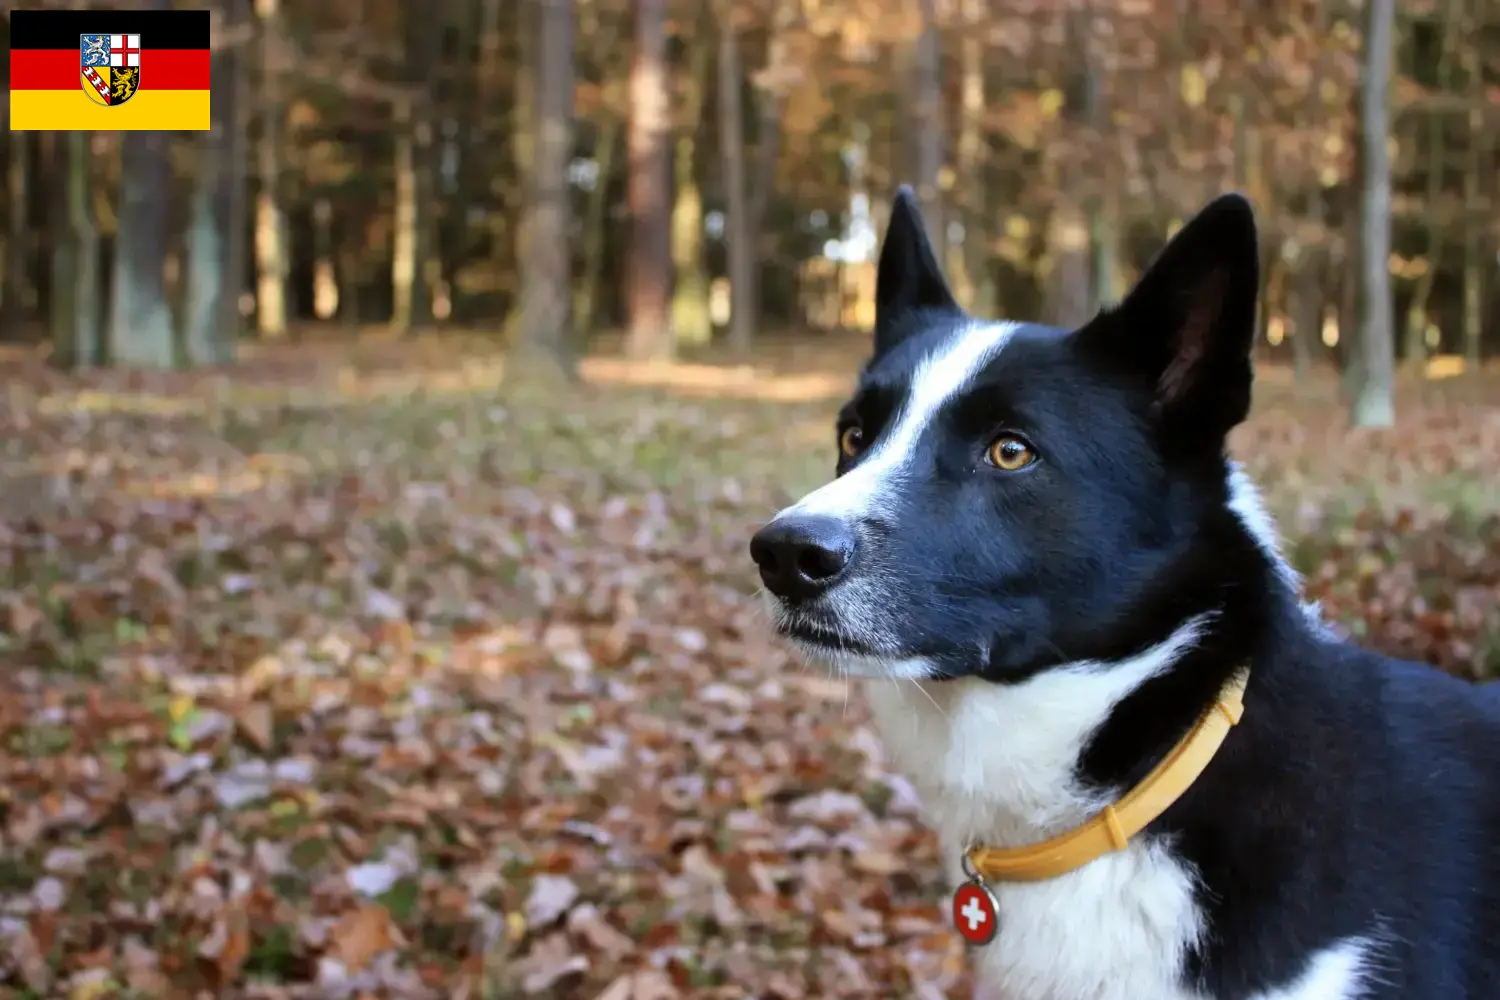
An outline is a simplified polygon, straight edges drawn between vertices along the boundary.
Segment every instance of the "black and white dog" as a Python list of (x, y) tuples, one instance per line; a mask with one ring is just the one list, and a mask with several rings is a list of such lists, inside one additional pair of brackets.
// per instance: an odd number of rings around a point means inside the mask
[(843, 676), (872, 678), (866, 693), (890, 753), (916, 784), (958, 881), (961, 852), (971, 844), (1019, 847), (1078, 826), (1141, 779), (1179, 740), (1241, 666), (1251, 665), (1243, 718), (1190, 789), (1126, 846), (1054, 879), (995, 885), (1000, 935), (974, 953), (980, 994), (1010, 1000), (1495, 1000), (1500, 997), (1500, 697), (1420, 665), (1391, 660), (1338, 640), (1306, 605), (1255, 489), (1226, 454), (1226, 436), (1249, 412), (1259, 255), (1252, 211), (1234, 194), (1213, 201), (1168, 244), (1122, 303), (1074, 331), (975, 319), (958, 308), (941, 274), (909, 190), (898, 194), (879, 261), (874, 353), (837, 421), (837, 478), (784, 511), (756, 534), (750, 550), (773, 601), (775, 627), (807, 656)]

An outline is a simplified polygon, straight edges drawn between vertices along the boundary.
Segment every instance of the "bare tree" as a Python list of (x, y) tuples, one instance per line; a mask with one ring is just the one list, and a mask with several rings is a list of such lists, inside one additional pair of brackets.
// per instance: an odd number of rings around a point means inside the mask
[[(245, 132), (243, 116), (243, 57), (237, 48), (219, 53), (212, 63), (212, 128), (198, 137), (198, 164), (189, 210), (183, 340), (186, 357), (194, 364), (224, 364), (234, 361), (238, 331), (238, 298), (241, 284)], [(221, 0), (217, 12), (225, 23), (238, 24), (246, 19), (248, 4), (243, 0)]]
[(931, 242), (941, 261), (947, 243), (945, 221), (941, 203), (939, 175), (942, 169), (944, 124), (939, 31), (934, 0), (920, 0), (922, 26), (913, 49), (915, 136), (915, 187)]
[[(1060, 157), (1051, 157), (1044, 173), (1054, 191), (1054, 201), (1048, 222), (1047, 237), (1048, 276), (1047, 305), (1049, 322), (1063, 327), (1076, 327), (1087, 321), (1093, 310), (1094, 277), (1090, 260), (1091, 227), (1084, 194), (1084, 170), (1076, 153), (1069, 149)], [(1074, 62), (1069, 99), (1064, 107), (1065, 119), (1076, 128), (1087, 127), (1092, 110), (1090, 100), (1098, 85), (1089, 39), (1089, 18), (1064, 13), (1064, 30)]]
[(669, 312), (672, 265), (670, 254), (670, 208), (669, 115), (666, 56), (666, 0), (635, 0), (635, 49), (630, 78), (630, 117), (627, 142), (628, 170), (628, 204), (632, 223), (628, 286), (629, 325), (627, 351), (635, 359), (668, 360), (674, 352)]
[(173, 190), (169, 142), (172, 133), (157, 131), (128, 131), (121, 133), (120, 195), (114, 248), (110, 318), (108, 328), (108, 360), (115, 365), (163, 369), (174, 365), (174, 321), (165, 295), (164, 268), (169, 242), (167, 227)]
[[(1325, 231), (1326, 204), (1322, 186), (1318, 183), (1308, 194), (1306, 238), (1293, 237), (1285, 246), (1292, 252), (1287, 264), (1292, 276), (1294, 312), (1291, 347), (1296, 381), (1304, 381), (1311, 372), (1315, 340), (1320, 339), (1326, 307), (1322, 276), (1334, 257), (1329, 248), (1321, 244), (1313, 236)], [(1320, 51), (1313, 57), (1305, 114), (1314, 119), (1322, 118), (1328, 106), (1324, 91), (1329, 59)], [(1313, 27), (1316, 37), (1322, 37), (1329, 15), (1326, 5), (1318, 5), (1314, 10)]]
[(576, 356), (570, 340), (569, 311), (571, 296), (571, 213), (568, 168), (573, 149), (575, 11), (572, 0), (541, 0), (541, 40), (536, 67), (538, 131), (535, 147), (530, 218), (528, 222), (530, 251), (522, 261), (523, 303), (521, 322), (521, 348), (525, 353), (545, 356), (569, 378), (576, 374)]
[(414, 114), (412, 98), (408, 96), (395, 101), (392, 108), (394, 127), (394, 197), (391, 276), (392, 290), (391, 329), (408, 333), (412, 328), (418, 294), (418, 245), (419, 215), (417, 133), (427, 127), (427, 123)]
[(1388, 150), (1389, 104), (1395, 12), (1395, 0), (1366, 0), (1364, 69), (1360, 105), (1359, 181), (1360, 207), (1358, 288), (1359, 350), (1358, 376), (1352, 402), (1352, 422), (1359, 427), (1388, 427), (1394, 424), (1394, 322), (1389, 270), (1391, 213), (1391, 164)]
[(6, 184), (8, 227), (5, 242), (3, 288), (0, 292), (0, 339), (19, 340), (25, 317), (25, 300), (28, 288), (29, 230), (27, 215), (29, 176), (27, 157), (31, 141), (26, 132), (12, 131), (7, 134), (6, 144), (8, 156)]
[[(1404, 360), (1407, 365), (1419, 372), (1423, 370), (1427, 355), (1426, 337), (1430, 319), (1428, 310), (1442, 260), (1445, 238), (1439, 204), (1442, 194), (1444, 167), (1447, 151), (1445, 140), (1445, 114), (1429, 110), (1426, 116), (1426, 176), (1424, 200), (1428, 215), (1424, 236), (1425, 265), (1410, 299), (1405, 318)], [(1456, 50), (1459, 46), (1460, 0), (1449, 0), (1444, 17), (1445, 23), (1439, 38), (1439, 50), (1434, 74), (1438, 85), (1445, 92), (1452, 89)]]
[[(227, 162), (224, 180), (226, 191), (224, 230), (224, 248), (221, 256), (222, 272), (218, 325), (221, 337), (236, 344), (245, 328), (240, 299), (245, 294), (249, 245), (246, 240), (250, 208), (247, 179), (250, 160), (250, 101), (253, 95), (250, 83), (250, 55), (245, 45), (238, 45), (232, 53), (226, 52), (220, 58), (229, 57), (232, 74), (228, 88), (232, 94), (232, 113), (224, 116), (229, 129), (224, 152)], [(247, 0), (227, 0), (231, 23), (243, 24), (247, 31), (253, 30), (253, 13)]]
[(740, 356), (748, 352), (753, 339), (755, 281), (754, 266), (754, 234), (748, 212), (744, 158), (745, 153), (740, 56), (732, 3), (724, 0), (718, 6), (719, 43), (717, 88), (719, 105), (720, 147), (726, 203), (724, 235), (727, 249), (731, 302), (729, 339), (732, 350)]
[[(697, 141), (708, 83), (712, 46), (700, 43), (693, 45), (687, 71), (681, 75), (679, 126), (675, 139), (674, 178), (676, 188), (671, 220), (671, 248), (674, 270), (674, 284), (671, 309), (671, 323), (674, 340), (679, 345), (702, 346), (712, 337), (708, 279), (703, 254), (703, 196), (697, 173)], [(697, 25), (704, 25), (705, 19), (700, 15)]]
[[(1493, 162), (1485, 146), (1492, 131), (1485, 123), (1486, 85), (1479, 38), (1482, 34), (1482, 2), (1470, 4), (1474, 25), (1473, 38), (1465, 50), (1463, 59), (1470, 100), (1467, 117), (1467, 159), (1464, 176), (1464, 205), (1473, 206), (1482, 203), (1482, 181), (1488, 164)], [(1493, 223), (1494, 211), (1468, 212), (1461, 223), (1463, 234), (1463, 338), (1466, 370), (1480, 374), (1484, 321), (1483, 277), (1485, 233)]]
[(595, 328), (607, 246), (609, 209), (614, 206), (610, 182), (620, 150), (624, 121), (626, 62), (615, 54), (621, 49), (620, 40), (629, 20), (609, 10), (603, 0), (592, 0), (588, 11), (594, 26), (591, 36), (595, 51), (607, 54), (600, 61), (604, 80), (599, 109), (596, 116), (592, 156), (597, 168), (597, 180), (588, 193), (581, 228), (581, 273), (574, 287), (572, 322), (576, 344), (582, 347)]
[(983, 0), (964, 0), (962, 10), (965, 29), (961, 44), (961, 123), (957, 152), (957, 159), (964, 237), (959, 251), (953, 254), (950, 268), (955, 292), (971, 310), (980, 315), (993, 315), (997, 307), (995, 282), (990, 270), (991, 255), (989, 239), (994, 224), (987, 216), (984, 169), (987, 146), (984, 129), (984, 117), (986, 113), (985, 70), (987, 64), (985, 48), (987, 5)]
[(52, 339), (51, 364), (66, 369), (94, 366), (101, 360), (98, 242), (98, 233), (93, 210), (91, 133), (75, 131), (55, 134), (57, 158), (54, 169), (61, 182), (54, 185), (52, 205)]
[(260, 23), (261, 91), (259, 102), (261, 112), (260, 131), (256, 153), (257, 177), (260, 188), (256, 200), (255, 249), (257, 272), (257, 328), (261, 337), (271, 339), (285, 337), (287, 330), (286, 282), (288, 267), (285, 224), (280, 201), (281, 136), (284, 107), (282, 71), (283, 60), (279, 0), (255, 0), (255, 12)]
[(432, 318), (432, 282), (427, 265), (432, 253), (431, 216), (436, 207), (433, 177), (434, 124), (433, 79), (439, 64), (439, 37), (442, 25), (441, 15), (416, 2), (406, 5), (404, 66), (406, 90), (394, 103), (396, 193), (392, 264), (392, 329), (408, 334), (428, 326)]
[(766, 64), (752, 77), (757, 91), (757, 165), (753, 181), (747, 181), (747, 237), (752, 254), (751, 287), (743, 294), (737, 289), (731, 293), (736, 296), (736, 309), (749, 312), (746, 328), (752, 330), (757, 326), (761, 300), (760, 256), (753, 252), (764, 230), (766, 214), (782, 146), (784, 109), (788, 95), (803, 79), (802, 69), (791, 58), (790, 34), (803, 17), (802, 0), (773, 0), (770, 33), (766, 46)]
[[(1088, 256), (1090, 271), (1088, 310), (1090, 314), (1117, 301), (1122, 293), (1119, 280), (1120, 234), (1117, 227), (1118, 192), (1125, 184), (1114, 163), (1104, 160), (1099, 166), (1095, 179), (1095, 189), (1086, 193), (1085, 201), (1089, 231)], [(1114, 32), (1105, 29), (1106, 21), (1095, 2), (1090, 1), (1078, 18), (1079, 49), (1082, 55), (1082, 119), (1086, 126), (1090, 143), (1097, 143), (1107, 134), (1110, 111), (1100, 64), (1116, 62), (1099, 48), (1109, 45)], [(1236, 136), (1244, 136), (1244, 131), (1239, 129)]]
[[(518, 283), (522, 280), (523, 262), (528, 258), (531, 189), (533, 176), (536, 109), (536, 64), (540, 30), (538, 0), (516, 0), (513, 31), (513, 92), (508, 115), (509, 135), (508, 147), (516, 181), (505, 192), (505, 211), (494, 213), (494, 254), (498, 262), (504, 243), (499, 237), (508, 233), (510, 250), (514, 259), (513, 276)], [(499, 60), (501, 36), (501, 8), (511, 9), (510, 4), (495, 0), (486, 0), (482, 9), (481, 45), (484, 60)], [(517, 284), (513, 289), (504, 327), (505, 340), (519, 343), (525, 290)], [(481, 78), (485, 101), (494, 101), (499, 75), (487, 68)]]

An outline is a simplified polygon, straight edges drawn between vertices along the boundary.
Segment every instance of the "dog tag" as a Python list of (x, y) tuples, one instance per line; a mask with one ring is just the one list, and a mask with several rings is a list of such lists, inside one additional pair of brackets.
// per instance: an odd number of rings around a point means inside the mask
[(980, 946), (988, 944), (998, 932), (998, 904), (980, 874), (973, 869), (965, 852), (962, 869), (969, 878), (955, 890), (952, 902), (952, 917), (959, 934), (970, 944)]

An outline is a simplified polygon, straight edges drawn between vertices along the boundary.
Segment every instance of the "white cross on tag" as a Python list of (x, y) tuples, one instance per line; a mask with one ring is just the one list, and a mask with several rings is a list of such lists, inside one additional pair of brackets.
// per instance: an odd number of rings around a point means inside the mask
[(988, 921), (989, 916), (984, 907), (979, 904), (976, 899), (970, 898), (964, 905), (960, 914), (965, 918), (971, 931), (977, 931)]

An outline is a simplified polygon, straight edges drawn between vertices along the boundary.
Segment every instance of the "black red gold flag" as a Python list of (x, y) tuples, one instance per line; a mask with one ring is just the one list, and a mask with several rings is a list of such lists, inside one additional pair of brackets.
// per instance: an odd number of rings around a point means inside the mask
[(207, 130), (210, 126), (210, 16), (208, 10), (126, 11), (13, 10), (10, 15), (10, 130)]

